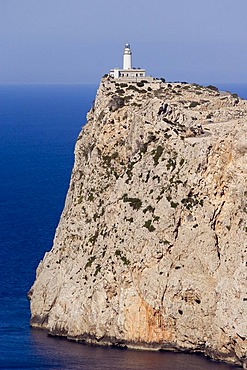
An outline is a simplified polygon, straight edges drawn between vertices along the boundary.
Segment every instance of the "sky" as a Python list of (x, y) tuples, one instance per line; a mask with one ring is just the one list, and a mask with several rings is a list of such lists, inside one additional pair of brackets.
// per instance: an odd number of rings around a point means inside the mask
[(0, 0), (0, 84), (97, 84), (102, 76), (114, 67), (122, 67), (122, 55), (125, 42), (131, 43), (133, 66), (145, 68), (148, 75), (164, 78), (168, 81), (182, 81), (202, 83), (234, 83), (247, 82), (247, 0), (122, 0)]

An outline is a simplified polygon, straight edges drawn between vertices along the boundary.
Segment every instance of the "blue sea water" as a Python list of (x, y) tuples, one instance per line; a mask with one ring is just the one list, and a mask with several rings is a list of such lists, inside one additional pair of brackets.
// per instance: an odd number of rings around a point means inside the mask
[[(73, 163), (73, 155), (74, 145), (81, 128), (86, 121), (86, 112), (90, 109), (97, 87), (88, 85), (62, 86), (33, 86), (0, 86), (0, 138), (1, 142), (0, 161), (1, 178), (0, 187), (0, 369), (70, 369), (159, 370), (163, 369), (170, 370), (228, 370), (233, 368), (229, 365), (212, 362), (200, 356), (183, 354), (144, 352), (87, 346), (70, 342), (63, 339), (48, 337), (46, 332), (29, 328), (29, 303), (26, 296), (35, 278), (35, 269), (46, 251), (50, 250), (55, 230), (63, 207)], [(247, 85), (217, 85), (223, 89), (238, 93), (242, 97), (247, 98)]]

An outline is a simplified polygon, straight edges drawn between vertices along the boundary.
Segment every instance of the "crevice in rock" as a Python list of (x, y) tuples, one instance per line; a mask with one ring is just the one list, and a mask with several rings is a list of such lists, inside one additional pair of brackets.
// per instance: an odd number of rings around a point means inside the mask
[(178, 236), (179, 228), (181, 225), (181, 217), (179, 217), (178, 222), (177, 221), (174, 231), (175, 242), (176, 241)]
[(220, 261), (221, 255), (220, 250), (219, 239), (216, 228), (216, 226), (218, 218), (219, 215), (225, 202), (224, 200), (220, 205), (220, 206), (216, 208), (213, 214), (213, 216), (211, 222), (212, 229), (213, 229), (215, 233), (214, 238), (215, 236), (215, 245), (217, 253), (219, 259)]

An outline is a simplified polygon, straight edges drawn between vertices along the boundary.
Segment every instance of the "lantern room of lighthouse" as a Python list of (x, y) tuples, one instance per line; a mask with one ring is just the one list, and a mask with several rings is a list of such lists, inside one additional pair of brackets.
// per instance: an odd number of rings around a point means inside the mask
[(130, 44), (126, 43), (128, 44), (125, 44), (124, 52), (123, 57), (123, 70), (131, 69), (132, 67), (132, 53), (130, 48)]

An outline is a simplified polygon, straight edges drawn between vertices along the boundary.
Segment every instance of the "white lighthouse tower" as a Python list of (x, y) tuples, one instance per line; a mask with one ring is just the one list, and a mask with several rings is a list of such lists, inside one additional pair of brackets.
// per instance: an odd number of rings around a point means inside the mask
[(146, 76), (146, 72), (145, 69), (137, 68), (132, 67), (132, 54), (131, 50), (130, 45), (129, 43), (126, 43), (124, 48), (123, 61), (123, 67), (122, 69), (116, 68), (110, 70), (110, 76), (116, 79), (121, 78), (121, 79), (136, 80), (141, 79)]
[(130, 44), (126, 43), (128, 44), (125, 44), (124, 52), (123, 57), (123, 70), (133, 69), (132, 68), (132, 53), (130, 48)]

